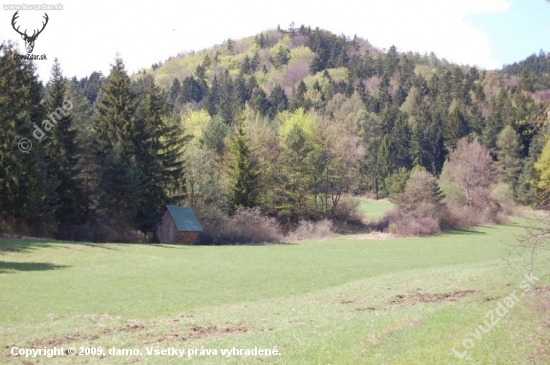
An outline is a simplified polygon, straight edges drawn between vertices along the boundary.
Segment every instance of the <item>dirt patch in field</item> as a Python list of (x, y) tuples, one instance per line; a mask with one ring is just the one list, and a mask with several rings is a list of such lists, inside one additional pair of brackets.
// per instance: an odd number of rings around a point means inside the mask
[(43, 347), (54, 346), (60, 346), (71, 343), (77, 341), (86, 340), (90, 341), (98, 339), (100, 337), (97, 335), (86, 334), (77, 333), (74, 333), (51, 339), (39, 339), (33, 343), (33, 347), (39, 348)]
[(373, 311), (376, 309), (373, 307), (359, 307), (354, 310), (358, 311)]
[(355, 302), (355, 300), (353, 299), (343, 299), (338, 302), (341, 304), (351, 304)]
[(240, 324), (233, 324), (228, 322), (224, 325), (219, 326), (210, 323), (206, 325), (193, 325), (189, 327), (185, 335), (178, 331), (172, 331), (159, 337), (158, 334), (154, 335), (149, 333), (142, 337), (141, 342), (145, 344), (167, 342), (173, 343), (174, 342), (186, 341), (203, 338), (211, 336), (220, 336), (235, 333), (243, 333), (248, 332), (249, 329), (245, 326)]
[(146, 327), (140, 324), (136, 324), (132, 325), (127, 325), (124, 327), (119, 329), (119, 332), (134, 332), (141, 331), (146, 329)]
[(226, 326), (214, 326), (216, 325), (200, 326), (196, 325), (191, 327), (188, 335), (190, 339), (201, 338), (209, 336), (213, 336), (234, 333), (238, 332), (243, 333), (248, 331), (248, 328), (242, 325), (230, 325), (226, 324)]
[(473, 294), (477, 292), (476, 290), (459, 290), (450, 292), (442, 293), (424, 293), (417, 289), (418, 290), (413, 291), (406, 295), (398, 295), (391, 298), (389, 302), (391, 304), (400, 304), (405, 302), (414, 304), (419, 303), (428, 303), (450, 301), (456, 301), (456, 300)]

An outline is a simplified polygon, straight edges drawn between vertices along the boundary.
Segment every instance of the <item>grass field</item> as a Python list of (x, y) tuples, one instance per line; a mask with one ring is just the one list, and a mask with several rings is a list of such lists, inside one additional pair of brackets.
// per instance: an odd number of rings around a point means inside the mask
[(372, 221), (376, 221), (383, 217), (385, 213), (394, 208), (394, 204), (386, 200), (377, 200), (379, 201), (368, 199), (358, 198), (359, 204), (358, 208), (360, 212), (364, 214), (367, 218), (367, 219)]
[[(364, 235), (339, 236), (332, 239), (283, 245), (206, 247), (126, 244), (80, 244), (0, 239), (0, 285), (2, 292), (0, 303), (0, 363), (89, 364), (163, 363), (236, 364), (274, 363), (286, 364), (548, 364), (550, 357), (550, 301), (548, 252), (544, 252), (533, 272), (538, 277), (537, 288), (521, 295), (520, 285), (529, 269), (525, 257), (509, 256), (510, 247), (523, 232), (524, 220), (515, 220), (509, 225), (478, 228), (450, 233), (436, 237), (366, 240)], [(25, 358), (9, 355), (13, 346), (21, 348), (88, 347), (135, 349), (143, 354), (101, 357), (92, 355)], [(488, 313), (515, 290), (519, 300), (487, 334), (476, 330)], [(278, 349), (280, 356), (221, 356), (220, 349)], [(147, 355), (147, 350), (159, 348), (197, 349), (197, 356), (187, 357)], [(198, 356), (201, 349), (217, 349), (218, 356)], [(474, 345), (461, 360), (453, 352), (463, 353), (469, 338)]]

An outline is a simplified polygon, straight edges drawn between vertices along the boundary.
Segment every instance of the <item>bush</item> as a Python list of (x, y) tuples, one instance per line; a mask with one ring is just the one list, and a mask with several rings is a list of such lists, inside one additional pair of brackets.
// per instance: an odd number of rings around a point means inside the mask
[(333, 224), (329, 219), (324, 219), (316, 222), (308, 221), (301, 221), (296, 229), (288, 234), (285, 241), (295, 241), (309, 239), (319, 239), (332, 237), (335, 233)]
[(386, 188), (388, 192), (388, 196), (391, 201), (395, 201), (403, 192), (411, 172), (404, 168), (401, 168), (398, 172), (392, 174), (385, 179)]
[(514, 215), (517, 209), (517, 207), (514, 201), (514, 194), (513, 190), (511, 186), (505, 183), (500, 183), (495, 185), (491, 191), (490, 195), (492, 199), (500, 204), (501, 210), (503, 214), (510, 215)]
[(275, 218), (265, 216), (261, 213), (260, 208), (255, 208), (250, 208), (240, 209), (227, 219), (223, 223), (209, 227), (205, 226), (205, 233), (201, 238), (201, 243), (224, 244), (244, 244), (273, 243), (282, 242), (282, 236), (280, 226)]
[(461, 206), (453, 203), (447, 204), (444, 215), (442, 219), (441, 225), (443, 229), (464, 228), (486, 224), (498, 224), (507, 223), (508, 219), (500, 204), (491, 199), (487, 199), (484, 207)]
[(479, 224), (480, 220), (478, 216), (472, 212), (472, 209), (465, 206), (461, 206), (454, 204), (447, 204), (444, 216), (443, 215), (441, 225), (443, 229), (448, 229), (465, 228), (474, 226)]
[(392, 211), (386, 214), (382, 223), (390, 233), (406, 236), (419, 235), (428, 235), (437, 234), (441, 232), (440, 224), (444, 213), (443, 195), (438, 185), (437, 179), (425, 170), (419, 169), (412, 171), (404, 187), (403, 191), (396, 199), (397, 207)]
[(353, 223), (361, 224), (363, 216), (358, 209), (359, 205), (359, 201), (355, 199), (347, 198), (342, 198), (337, 206), (333, 209), (333, 213), (331, 218), (336, 221), (346, 222)]
[(431, 203), (422, 203), (414, 209), (408, 211), (398, 207), (384, 216), (381, 225), (386, 228), (389, 233), (405, 236), (433, 235), (441, 232), (440, 224), (441, 220), (441, 210), (439, 206)]
[(441, 216), (439, 211), (443, 206), (442, 202), (444, 195), (439, 187), (437, 179), (427, 171), (423, 170), (414, 170), (411, 174), (406, 183), (403, 192), (397, 197), (396, 201), (399, 207), (407, 211), (417, 210), (420, 205), (427, 204), (432, 205), (434, 212), (429, 213)]

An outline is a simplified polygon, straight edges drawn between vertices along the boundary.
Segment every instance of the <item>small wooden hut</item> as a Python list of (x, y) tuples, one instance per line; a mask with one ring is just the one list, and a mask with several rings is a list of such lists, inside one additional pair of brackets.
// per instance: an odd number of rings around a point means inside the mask
[(199, 236), (203, 229), (194, 212), (190, 207), (183, 207), (172, 205), (167, 205), (166, 210), (156, 229), (156, 233), (158, 238), (161, 243), (190, 244), (194, 244), (198, 241)]

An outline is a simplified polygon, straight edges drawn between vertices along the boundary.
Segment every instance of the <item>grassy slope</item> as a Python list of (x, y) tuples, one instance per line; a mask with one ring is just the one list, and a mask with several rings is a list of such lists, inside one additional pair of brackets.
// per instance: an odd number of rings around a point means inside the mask
[(377, 200), (358, 198), (359, 205), (358, 210), (366, 216), (370, 220), (374, 220), (374, 221), (378, 220), (383, 217), (385, 213), (394, 208), (394, 204), (386, 200), (382, 200), (376, 201)]
[[(414, 238), (379, 241), (359, 241), (356, 236), (344, 236), (329, 240), (301, 244), (251, 247), (200, 247), (125, 245), (120, 244), (96, 245), (0, 240), (0, 345), (26, 347), (91, 346), (139, 348), (145, 353), (145, 346), (162, 346), (219, 348), (278, 347), (283, 355), (263, 360), (288, 364), (307, 363), (432, 364), (465, 362), (452, 355), (451, 348), (463, 351), (461, 343), (482, 321), (486, 312), (496, 307), (498, 301), (518, 287), (526, 268), (513, 260), (511, 266), (503, 260), (516, 236), (523, 232), (519, 221), (507, 226), (487, 227), (429, 238)], [(548, 330), (530, 317), (537, 312), (535, 299), (528, 295), (488, 334), (470, 351), (472, 363), (532, 363), (527, 356), (542, 350)], [(470, 289), (478, 291), (463, 298), (432, 303), (419, 302), (410, 295), (419, 288), (424, 293), (443, 293)], [(111, 357), (108, 363), (181, 363), (177, 357)], [(254, 358), (234, 357), (226, 360), (220, 356), (195, 358), (198, 363), (255, 363)], [(94, 357), (55, 358), (55, 363), (88, 363)], [(549, 276), (547, 266), (534, 271), (547, 283)], [(4, 349), (0, 361), (19, 363), (19, 359), (7, 357)], [(402, 303), (390, 303), (398, 294), (406, 297)], [(54, 363), (46, 358), (41, 358), (41, 363)], [(546, 329), (546, 335), (540, 335), (540, 328)]]

